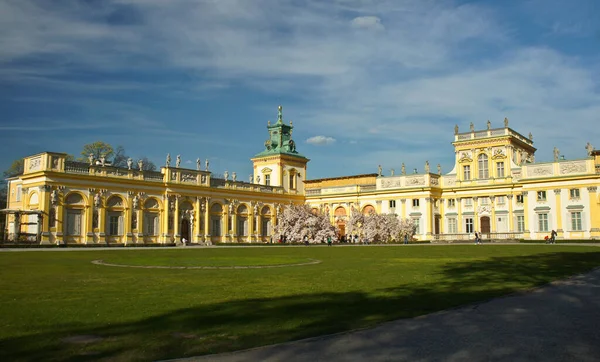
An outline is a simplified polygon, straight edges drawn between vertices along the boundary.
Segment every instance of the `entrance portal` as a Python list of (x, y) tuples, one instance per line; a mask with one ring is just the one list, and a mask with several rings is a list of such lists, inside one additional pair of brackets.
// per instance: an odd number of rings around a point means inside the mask
[(180, 230), (181, 240), (185, 239), (184, 238), (189, 242), (190, 242), (190, 224), (188, 220), (187, 219), (183, 219), (181, 222), (181, 226)]
[(480, 232), (483, 234), (489, 234), (490, 232), (490, 219), (488, 216), (484, 216), (480, 218)]

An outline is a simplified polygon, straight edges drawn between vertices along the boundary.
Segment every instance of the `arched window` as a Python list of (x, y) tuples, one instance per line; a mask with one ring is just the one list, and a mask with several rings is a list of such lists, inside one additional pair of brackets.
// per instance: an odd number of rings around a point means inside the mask
[(485, 154), (480, 154), (478, 157), (478, 161), (479, 179), (485, 179), (489, 178), (488, 160), (488, 156)]

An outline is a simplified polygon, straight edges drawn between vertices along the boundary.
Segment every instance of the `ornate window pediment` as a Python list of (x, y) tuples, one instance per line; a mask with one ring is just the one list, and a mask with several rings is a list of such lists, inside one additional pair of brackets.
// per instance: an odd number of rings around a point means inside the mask
[(264, 168), (260, 171), (264, 174), (267, 174), (272, 172), (272, 169), (271, 169), (267, 167)]

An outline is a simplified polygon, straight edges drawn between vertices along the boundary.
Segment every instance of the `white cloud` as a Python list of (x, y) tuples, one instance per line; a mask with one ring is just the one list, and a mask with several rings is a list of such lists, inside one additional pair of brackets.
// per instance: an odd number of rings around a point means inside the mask
[(306, 140), (306, 144), (307, 143), (315, 145), (327, 145), (332, 144), (336, 141), (334, 138), (320, 135), (312, 137), (311, 137)]
[(362, 16), (354, 18), (351, 22), (352, 26), (356, 28), (366, 29), (373, 30), (383, 30), (384, 28), (383, 24), (381, 23), (381, 19), (375, 16)]

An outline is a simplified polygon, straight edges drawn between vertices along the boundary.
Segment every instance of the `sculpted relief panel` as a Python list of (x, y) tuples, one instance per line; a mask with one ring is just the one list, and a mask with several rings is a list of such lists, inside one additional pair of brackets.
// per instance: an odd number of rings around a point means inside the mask
[(406, 186), (411, 186), (424, 185), (425, 183), (424, 177), (422, 176), (414, 176), (412, 177), (407, 177), (406, 180)]
[(543, 165), (541, 166), (529, 167), (527, 172), (527, 176), (531, 177), (544, 176), (548, 176), (553, 175), (553, 172), (552, 165)]
[(401, 182), (401, 178), (390, 178), (386, 179), (383, 179), (381, 182), (381, 187), (384, 188), (389, 188), (400, 187), (402, 186)]
[(586, 165), (585, 161), (578, 161), (580, 162), (575, 162), (561, 163), (560, 166), (560, 174), (586, 173)]

